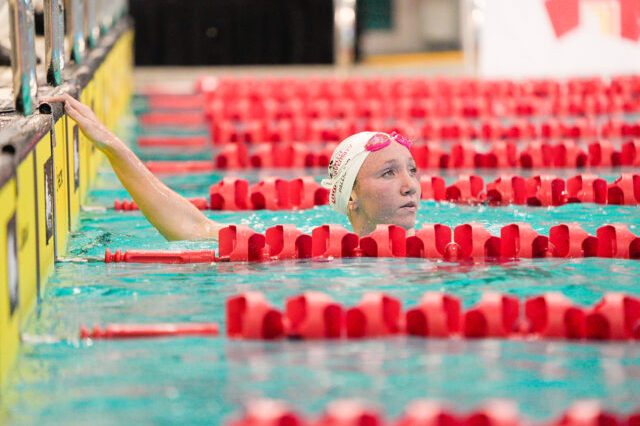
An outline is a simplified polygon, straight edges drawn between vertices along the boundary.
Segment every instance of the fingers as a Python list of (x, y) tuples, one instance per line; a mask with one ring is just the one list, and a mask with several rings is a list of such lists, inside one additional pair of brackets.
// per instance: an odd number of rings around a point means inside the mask
[(87, 115), (89, 114), (93, 114), (93, 112), (91, 108), (78, 100), (70, 96), (69, 95), (69, 99), (67, 102), (73, 105), (74, 108), (82, 112)]
[[(94, 135), (98, 133), (95, 132), (108, 132), (108, 129), (105, 128), (103, 124), (96, 119), (93, 115), (87, 116), (70, 104), (65, 104), (65, 110), (70, 117), (79, 124), (82, 130), (88, 134)], [(95, 140), (97, 137), (90, 137)]]
[(52, 97), (46, 97), (40, 98), (41, 103), (50, 103), (48, 104), (57, 103), (61, 103), (65, 102), (65, 98), (62, 96), (54, 96)]
[(66, 92), (63, 96), (65, 101), (65, 104), (71, 105), (77, 110), (81, 110), (81, 106), (83, 106), (83, 104), (78, 100), (73, 97), (67, 93)]
[(43, 102), (52, 103), (63, 103), (69, 100), (70, 99), (74, 99), (67, 93), (63, 93), (63, 94), (47, 97), (43, 97), (39, 99)]
[(42, 102), (51, 103), (62, 103), (66, 105), (74, 105), (75, 109), (78, 109), (79, 102), (67, 93), (62, 93), (64, 94), (48, 97), (44, 97), (40, 99)]
[(43, 102), (52, 103), (60, 102), (68, 105), (72, 105), (76, 110), (86, 113), (84, 114), (93, 113), (90, 107), (87, 106), (67, 93), (65, 93), (56, 96), (40, 98)]
[(74, 120), (83, 127), (87, 127), (95, 123), (91, 118), (92, 117), (87, 117), (83, 112), (79, 110), (74, 106), (70, 104), (65, 104), (65, 112)]
[(65, 110), (73, 119), (77, 121), (81, 121), (87, 124), (90, 122), (95, 121), (95, 117), (90, 109), (86, 110), (86, 109), (80, 107), (85, 107), (84, 105), (76, 101), (77, 102), (65, 102)]
[(66, 113), (78, 124), (83, 134), (91, 140), (94, 141), (96, 140), (94, 127), (95, 123), (83, 116), (82, 113), (77, 110), (69, 104), (65, 104), (65, 109)]
[(80, 112), (76, 110), (73, 106), (69, 104), (65, 104), (65, 112), (73, 119), (81, 124), (84, 124), (81, 122), (84, 122), (84, 118)]

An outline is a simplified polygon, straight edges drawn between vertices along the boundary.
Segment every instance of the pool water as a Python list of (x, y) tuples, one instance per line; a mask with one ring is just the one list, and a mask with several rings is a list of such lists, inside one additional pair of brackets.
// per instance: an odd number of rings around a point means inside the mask
[[(541, 421), (557, 417), (577, 399), (599, 399), (607, 409), (626, 414), (640, 404), (640, 346), (635, 343), (581, 343), (560, 341), (446, 340), (399, 337), (376, 340), (328, 342), (280, 341), (275, 342), (231, 341), (224, 337), (115, 341), (81, 341), (78, 337), (79, 326), (122, 322), (218, 322), (224, 331), (224, 306), (227, 298), (245, 290), (261, 290), (280, 309), (287, 298), (308, 290), (324, 291), (346, 306), (355, 304), (366, 291), (381, 290), (401, 299), (404, 308), (414, 305), (425, 291), (443, 291), (460, 297), (467, 308), (477, 302), (484, 291), (499, 291), (523, 298), (549, 291), (560, 291), (578, 304), (593, 305), (605, 292), (618, 291), (640, 296), (640, 262), (620, 259), (528, 260), (497, 264), (463, 264), (417, 259), (354, 259), (179, 265), (105, 264), (99, 261), (77, 262), (79, 258), (98, 259), (106, 249), (194, 249), (216, 247), (212, 242), (166, 242), (138, 212), (117, 212), (110, 208), (116, 198), (129, 198), (105, 163), (87, 204), (92, 207), (82, 213), (79, 230), (71, 235), (67, 261), (58, 262), (43, 300), (25, 331), (25, 341), (7, 392), (3, 395), (0, 419), (10, 424), (223, 424), (251, 397), (266, 397), (287, 400), (299, 411), (311, 415), (319, 413), (329, 402), (339, 398), (358, 398), (368, 401), (394, 419), (410, 401), (420, 398), (440, 399), (458, 411), (469, 410), (492, 398), (514, 399), (524, 417)], [(422, 201), (417, 223), (443, 223), (451, 226), (478, 221), (496, 235), (504, 224), (527, 221), (541, 234), (557, 223), (576, 222), (592, 234), (603, 223), (627, 223), (633, 232), (640, 235), (640, 215), (637, 207), (571, 204), (555, 208), (466, 206)], [(275, 224), (292, 223), (307, 233), (323, 223), (349, 224), (326, 205), (306, 211), (207, 212), (208, 216), (225, 223), (244, 223), (261, 232)], [(186, 196), (206, 196), (209, 186), (223, 177), (217, 173), (162, 177), (170, 186)], [(321, 173), (317, 169), (235, 173), (253, 182), (271, 174), (287, 177)], [(611, 181), (621, 170), (596, 171)], [(578, 171), (554, 170), (555, 175), (570, 176)], [(485, 182), (497, 175), (484, 171)]]

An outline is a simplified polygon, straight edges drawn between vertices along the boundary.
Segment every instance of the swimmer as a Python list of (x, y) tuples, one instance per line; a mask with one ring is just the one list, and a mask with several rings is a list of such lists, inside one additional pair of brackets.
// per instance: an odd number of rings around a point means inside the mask
[[(331, 207), (348, 217), (355, 233), (361, 236), (371, 233), (378, 224), (392, 224), (404, 228), (408, 235), (413, 235), (421, 192), (415, 162), (409, 148), (411, 143), (401, 135), (378, 132), (362, 132), (347, 137), (336, 148), (329, 163), (329, 177), (322, 180), (322, 186), (330, 190), (329, 200)], [(183, 240), (218, 239), (219, 230), (228, 225), (211, 220), (186, 199), (162, 183), (122, 141), (101, 123), (90, 108), (68, 94), (41, 99), (47, 103), (63, 102), (67, 114), (77, 122), (84, 135), (94, 143), (97, 148), (105, 154), (117, 176), (147, 219), (168, 240)]]

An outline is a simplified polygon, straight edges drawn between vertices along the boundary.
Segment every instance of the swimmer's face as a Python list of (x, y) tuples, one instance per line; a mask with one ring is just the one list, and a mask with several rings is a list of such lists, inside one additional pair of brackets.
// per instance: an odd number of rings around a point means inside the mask
[(372, 232), (377, 224), (391, 224), (400, 226), (409, 231), (414, 229), (421, 193), (415, 161), (407, 148), (393, 141), (388, 147), (369, 154), (359, 171), (353, 191), (349, 208), (352, 221), (359, 223), (362, 230), (361, 234)]

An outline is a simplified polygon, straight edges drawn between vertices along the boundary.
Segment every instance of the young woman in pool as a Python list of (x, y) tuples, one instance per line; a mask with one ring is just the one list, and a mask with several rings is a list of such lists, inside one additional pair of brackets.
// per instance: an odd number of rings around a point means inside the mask
[[(372, 232), (378, 224), (393, 224), (403, 227), (409, 235), (413, 234), (420, 197), (420, 186), (415, 162), (409, 150), (410, 142), (401, 135), (376, 132), (361, 132), (348, 137), (340, 143), (333, 153), (329, 167), (329, 177), (321, 182), (330, 192), (330, 205), (338, 212), (347, 215), (355, 233), (362, 236)], [(138, 157), (116, 136), (101, 123), (90, 108), (69, 95), (65, 95), (43, 99), (44, 103), (63, 102), (67, 114), (77, 122), (83, 132), (106, 156), (119, 179), (150, 223), (168, 240), (218, 239), (219, 230), (227, 225), (211, 220), (187, 200), (169, 188), (150, 172)]]

